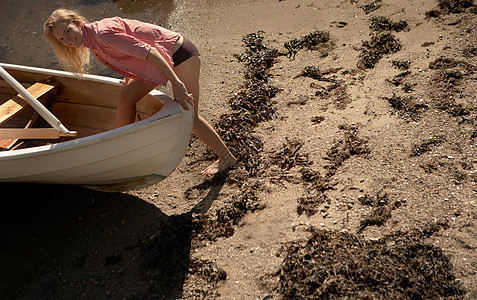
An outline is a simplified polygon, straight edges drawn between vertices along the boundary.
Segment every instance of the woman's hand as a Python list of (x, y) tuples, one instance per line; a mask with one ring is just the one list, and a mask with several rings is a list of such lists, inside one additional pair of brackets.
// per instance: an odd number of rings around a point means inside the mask
[(125, 77), (119, 81), (122, 85), (123, 87), (127, 85), (129, 81), (129, 77), (125, 76), (127, 77)]
[(187, 93), (187, 91), (185, 85), (181, 82), (179, 81), (175, 83), (171, 83), (173, 93), (174, 97), (174, 100), (178, 102), (184, 110), (189, 110), (188, 104), (189, 104), (194, 107), (194, 99), (192, 95), (192, 94)]

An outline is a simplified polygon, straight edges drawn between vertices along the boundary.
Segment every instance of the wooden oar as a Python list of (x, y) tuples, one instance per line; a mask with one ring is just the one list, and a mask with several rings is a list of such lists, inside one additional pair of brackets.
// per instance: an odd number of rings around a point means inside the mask
[(0, 67), (0, 75), (36, 110), (52, 127), (59, 131), (60, 135), (65, 136), (69, 136), (76, 135), (76, 132), (68, 130), (48, 109), (44, 107), (42, 103), (40, 102), (27, 91), (22, 85), (1, 66)]

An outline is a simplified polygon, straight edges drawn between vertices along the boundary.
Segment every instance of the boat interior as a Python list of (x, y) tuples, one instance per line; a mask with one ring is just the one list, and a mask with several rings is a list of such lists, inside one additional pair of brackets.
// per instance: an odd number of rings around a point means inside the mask
[[(70, 77), (53, 76), (49, 74), (45, 74), (7, 69), (8, 73), (24, 86), (30, 94), (41, 102), (69, 131), (76, 132), (75, 136), (57, 136), (57, 130), (50, 126), (7, 81), (0, 78), (0, 152), (61, 142), (96, 134), (115, 128), (116, 113), (118, 96), (121, 86), (114, 84)], [(137, 120), (142, 120), (151, 116), (160, 110), (163, 105), (152, 96), (148, 95), (137, 103)], [(51, 130), (56, 131), (56, 136), (52, 137)]]

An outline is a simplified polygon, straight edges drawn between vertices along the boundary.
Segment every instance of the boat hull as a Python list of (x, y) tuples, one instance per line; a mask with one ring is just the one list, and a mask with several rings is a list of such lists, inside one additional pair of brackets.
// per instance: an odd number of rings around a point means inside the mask
[[(103, 191), (124, 191), (138, 189), (155, 183), (167, 177), (179, 164), (189, 144), (192, 127), (193, 117), (192, 109), (188, 111), (182, 110), (178, 104), (155, 89), (151, 94), (164, 103), (162, 109), (147, 119), (125, 126), (89, 136), (59, 143), (36, 147), (0, 152), (0, 182), (19, 182), (80, 185)], [(87, 80), (94, 80), (117, 85), (121, 83), (116, 79), (98, 76), (89, 76), (82, 79), (87, 87)], [(69, 73), (51, 70), (53, 76), (72, 76)], [(1, 65), (8, 71), (9, 65)], [(43, 68), (41, 72), (48, 72)]]

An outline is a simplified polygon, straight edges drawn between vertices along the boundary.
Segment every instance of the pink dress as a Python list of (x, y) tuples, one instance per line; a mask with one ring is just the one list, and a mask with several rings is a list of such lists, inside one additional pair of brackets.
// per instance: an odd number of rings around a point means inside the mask
[(165, 86), (168, 80), (159, 70), (154, 64), (146, 60), (151, 47), (155, 47), (173, 69), (172, 50), (174, 45), (180, 36), (180, 34), (169, 30), (159, 26), (134, 20), (123, 19), (119, 17), (113, 17), (87, 24), (83, 23), (81, 27), (83, 34), (83, 46), (89, 48), (95, 57), (109, 68), (125, 76), (153, 86), (161, 85)]

